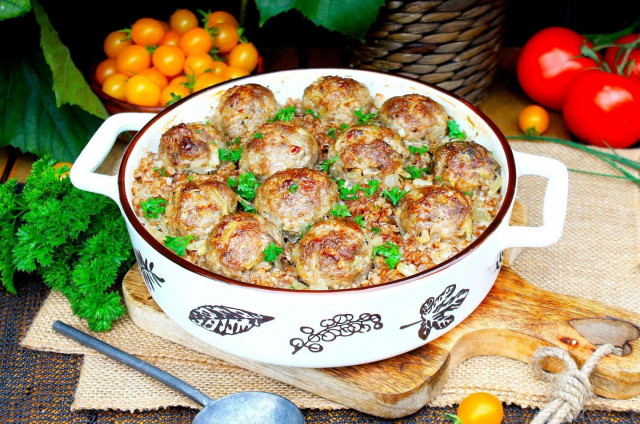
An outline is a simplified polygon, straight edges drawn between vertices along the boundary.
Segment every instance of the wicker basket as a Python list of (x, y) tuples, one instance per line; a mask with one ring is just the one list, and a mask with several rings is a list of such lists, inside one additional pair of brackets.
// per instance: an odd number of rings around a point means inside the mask
[(434, 1), (403, 1), (389, 0), (381, 9), (377, 20), (366, 35), (365, 43), (352, 46), (352, 67), (390, 72), (411, 77), (440, 87), (466, 99), (475, 105), (483, 99), (495, 73), (505, 25), (508, 0), (456, 0)]

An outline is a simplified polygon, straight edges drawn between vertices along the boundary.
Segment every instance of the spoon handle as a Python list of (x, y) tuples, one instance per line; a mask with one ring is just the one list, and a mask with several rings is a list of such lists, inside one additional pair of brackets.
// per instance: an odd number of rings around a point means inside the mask
[(52, 326), (54, 330), (117, 361), (143, 373), (161, 382), (188, 397), (203, 406), (208, 406), (213, 400), (197, 389), (174, 376), (144, 361), (122, 351), (117, 348), (72, 327), (60, 321), (55, 321)]

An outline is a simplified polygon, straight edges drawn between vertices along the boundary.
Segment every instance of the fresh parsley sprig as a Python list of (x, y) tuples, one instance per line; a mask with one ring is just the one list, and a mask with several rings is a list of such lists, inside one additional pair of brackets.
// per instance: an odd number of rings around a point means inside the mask
[(410, 178), (408, 179), (417, 179), (421, 177), (423, 172), (424, 173), (428, 173), (428, 169), (424, 169), (413, 166), (408, 166), (406, 169), (409, 174), (410, 174)]
[(389, 269), (395, 269), (398, 263), (402, 260), (402, 256), (400, 252), (399, 247), (395, 244), (388, 241), (383, 245), (377, 246), (373, 248), (373, 256), (379, 255), (385, 257), (385, 262)]
[(391, 190), (384, 189), (381, 194), (382, 196), (387, 197), (395, 207), (397, 204), (404, 195), (407, 192), (404, 190), (400, 191), (397, 187), (392, 187)]
[(378, 115), (377, 113), (372, 113), (364, 114), (361, 109), (362, 108), (359, 108), (353, 111), (356, 117), (356, 123), (359, 125), (367, 125), (373, 123), (376, 119)]
[(337, 203), (339, 204), (334, 205), (330, 212), (329, 213), (335, 217), (338, 218), (342, 218), (352, 216), (352, 215), (348, 208), (343, 204)]
[(320, 164), (321, 167), (324, 172), (327, 173), (329, 172), (329, 169), (332, 164), (337, 161), (338, 157), (337, 153), (333, 158), (322, 161)]
[(166, 208), (166, 200), (161, 197), (151, 197), (146, 200), (140, 203), (144, 216), (149, 219), (149, 218), (158, 219), (159, 215), (164, 213)]
[(286, 108), (282, 108), (278, 111), (274, 117), (269, 120), (270, 124), (271, 123), (278, 121), (283, 121), (287, 122), (292, 120), (295, 116), (296, 112), (296, 108), (293, 105)]
[(415, 154), (420, 155), (428, 152), (429, 151), (429, 147), (426, 145), (424, 145), (420, 147), (408, 146), (408, 148), (411, 154)]
[(449, 119), (447, 123), (448, 128), (449, 132), (449, 138), (452, 140), (463, 140), (463, 141), (467, 139), (467, 135), (460, 129), (459, 125), (455, 120), (451, 119)]
[(218, 151), (220, 160), (223, 161), (234, 162), (234, 163), (238, 162), (241, 158), (242, 152), (242, 148), (241, 146), (234, 149), (227, 149), (219, 148)]
[(186, 248), (191, 241), (196, 239), (194, 236), (190, 235), (183, 237), (180, 236), (176, 237), (168, 236), (168, 234), (165, 238), (164, 243), (165, 246), (175, 252), (178, 256), (183, 257), (186, 252)]
[(236, 193), (244, 199), (252, 202), (255, 198), (255, 193), (260, 184), (256, 179), (255, 175), (250, 172), (239, 174), (238, 179), (230, 177), (228, 179), (228, 184), (230, 187), (235, 189)]
[(278, 255), (282, 253), (283, 252), (283, 248), (279, 247), (274, 242), (270, 242), (266, 249), (263, 252), (263, 257), (264, 261), (269, 262), (273, 262), (277, 259)]

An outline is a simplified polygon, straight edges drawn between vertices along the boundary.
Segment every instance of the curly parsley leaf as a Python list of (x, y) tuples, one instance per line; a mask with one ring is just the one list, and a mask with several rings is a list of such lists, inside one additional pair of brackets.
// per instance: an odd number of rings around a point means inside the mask
[(183, 257), (186, 252), (186, 248), (191, 241), (196, 239), (191, 235), (184, 237), (172, 237), (167, 235), (165, 238), (164, 243), (165, 246), (175, 252), (178, 256)]
[(319, 119), (319, 116), (317, 112), (315, 112), (311, 109), (307, 109), (304, 113), (305, 117), (307, 115), (312, 115), (315, 119)]
[(294, 181), (292, 185), (289, 187), (288, 191), (293, 194), (299, 189), (299, 185), (297, 180), (295, 181)]
[(330, 128), (326, 133), (326, 135), (330, 137), (335, 139), (336, 137), (336, 129), (334, 128)]
[(295, 105), (294, 107), (293, 105), (286, 108), (282, 108), (278, 111), (274, 117), (268, 121), (272, 123), (278, 121), (283, 121), (287, 122), (292, 120), (295, 116), (296, 112)]
[(325, 173), (328, 173), (329, 171), (330, 166), (335, 162), (337, 161), (338, 157), (337, 153), (333, 158), (329, 159), (326, 160), (321, 162), (320, 165), (322, 169)]
[(454, 120), (453, 119), (449, 119), (447, 123), (448, 128), (449, 132), (449, 138), (452, 140), (458, 139), (459, 140), (466, 140), (467, 136), (460, 128), (458, 123)]
[(258, 139), (262, 139), (263, 138), (263, 134), (260, 132), (258, 132), (254, 134), (253, 137), (254, 138)]
[(384, 189), (381, 195), (386, 197), (391, 201), (394, 206), (396, 206), (400, 199), (406, 194), (405, 190), (399, 191), (398, 187), (394, 187), (390, 190)]
[(349, 210), (345, 205), (341, 204), (336, 204), (329, 213), (335, 217), (338, 218), (342, 218), (352, 216), (352, 215)]
[(428, 173), (428, 169), (424, 169), (418, 168), (414, 166), (407, 166), (406, 171), (410, 174), (410, 178), (408, 179), (417, 179), (421, 177), (423, 172), (424, 173)]
[(253, 213), (257, 213), (255, 206), (252, 204), (243, 200), (240, 200), (240, 203), (242, 207), (245, 212)]
[(366, 187), (359, 187), (360, 190), (364, 192), (366, 197), (368, 198), (375, 194), (379, 188), (380, 184), (381, 184), (380, 181), (374, 179), (370, 179)]
[(337, 179), (336, 182), (338, 186), (340, 198), (345, 201), (357, 199), (357, 193), (359, 189), (362, 189), (362, 186), (356, 185), (351, 188), (347, 187), (345, 179)]
[(395, 244), (388, 241), (384, 245), (373, 247), (373, 256), (379, 255), (385, 257), (385, 262), (389, 269), (395, 269), (398, 263), (402, 260), (402, 256), (400, 252), (399, 247)]
[(263, 255), (264, 261), (269, 262), (274, 262), (277, 258), (277, 256), (283, 252), (283, 249), (275, 244), (274, 242), (270, 242), (270, 243), (267, 247), (263, 252)]
[(420, 155), (425, 153), (429, 151), (429, 147), (426, 145), (420, 147), (408, 146), (408, 148), (411, 154), (416, 154)]
[(242, 153), (242, 147), (239, 147), (235, 149), (227, 149), (219, 148), (218, 151), (220, 160), (223, 161), (234, 162), (234, 163), (239, 161), (241, 157)]
[(373, 123), (376, 119), (378, 115), (376, 114), (378, 113), (372, 113), (364, 114), (361, 109), (362, 108), (359, 108), (354, 111), (354, 113), (356, 117), (356, 123), (359, 125), (367, 125)]
[(354, 219), (354, 220), (361, 228), (365, 228), (366, 227), (366, 223), (363, 215), (357, 215)]
[(236, 193), (241, 197), (246, 200), (251, 201), (255, 198), (255, 191), (260, 185), (253, 173), (247, 172), (239, 175), (237, 180), (234, 178), (229, 178), (228, 181), (230, 187), (235, 188)]
[(153, 218), (155, 219), (165, 212), (166, 204), (166, 200), (161, 197), (152, 197), (140, 203), (143, 212), (146, 218)]

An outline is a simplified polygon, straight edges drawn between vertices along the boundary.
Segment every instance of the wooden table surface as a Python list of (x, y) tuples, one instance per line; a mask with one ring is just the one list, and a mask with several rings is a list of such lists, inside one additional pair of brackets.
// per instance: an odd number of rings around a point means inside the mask
[[(524, 93), (520, 87), (515, 76), (515, 66), (520, 48), (503, 48), (500, 58), (499, 69), (493, 83), (489, 88), (487, 97), (478, 105), (483, 112), (488, 115), (505, 135), (516, 135), (521, 133), (517, 125), (517, 118), (521, 110), (532, 102)], [(270, 65), (264, 71), (273, 71), (285, 69), (293, 69), (301, 67), (340, 67), (343, 61), (338, 51), (331, 48), (313, 48), (301, 56), (295, 47), (285, 47), (271, 53), (266, 51), (267, 61)], [(24, 182), (31, 171), (31, 166), (36, 158), (34, 154), (22, 153), (11, 147), (0, 148), (0, 182), (12, 178), (17, 178), (19, 182)], [(545, 135), (568, 139), (572, 138), (565, 125), (561, 113), (550, 111), (550, 126)], [(101, 168), (106, 171), (116, 169), (122, 152), (126, 146), (123, 142), (118, 142)]]

